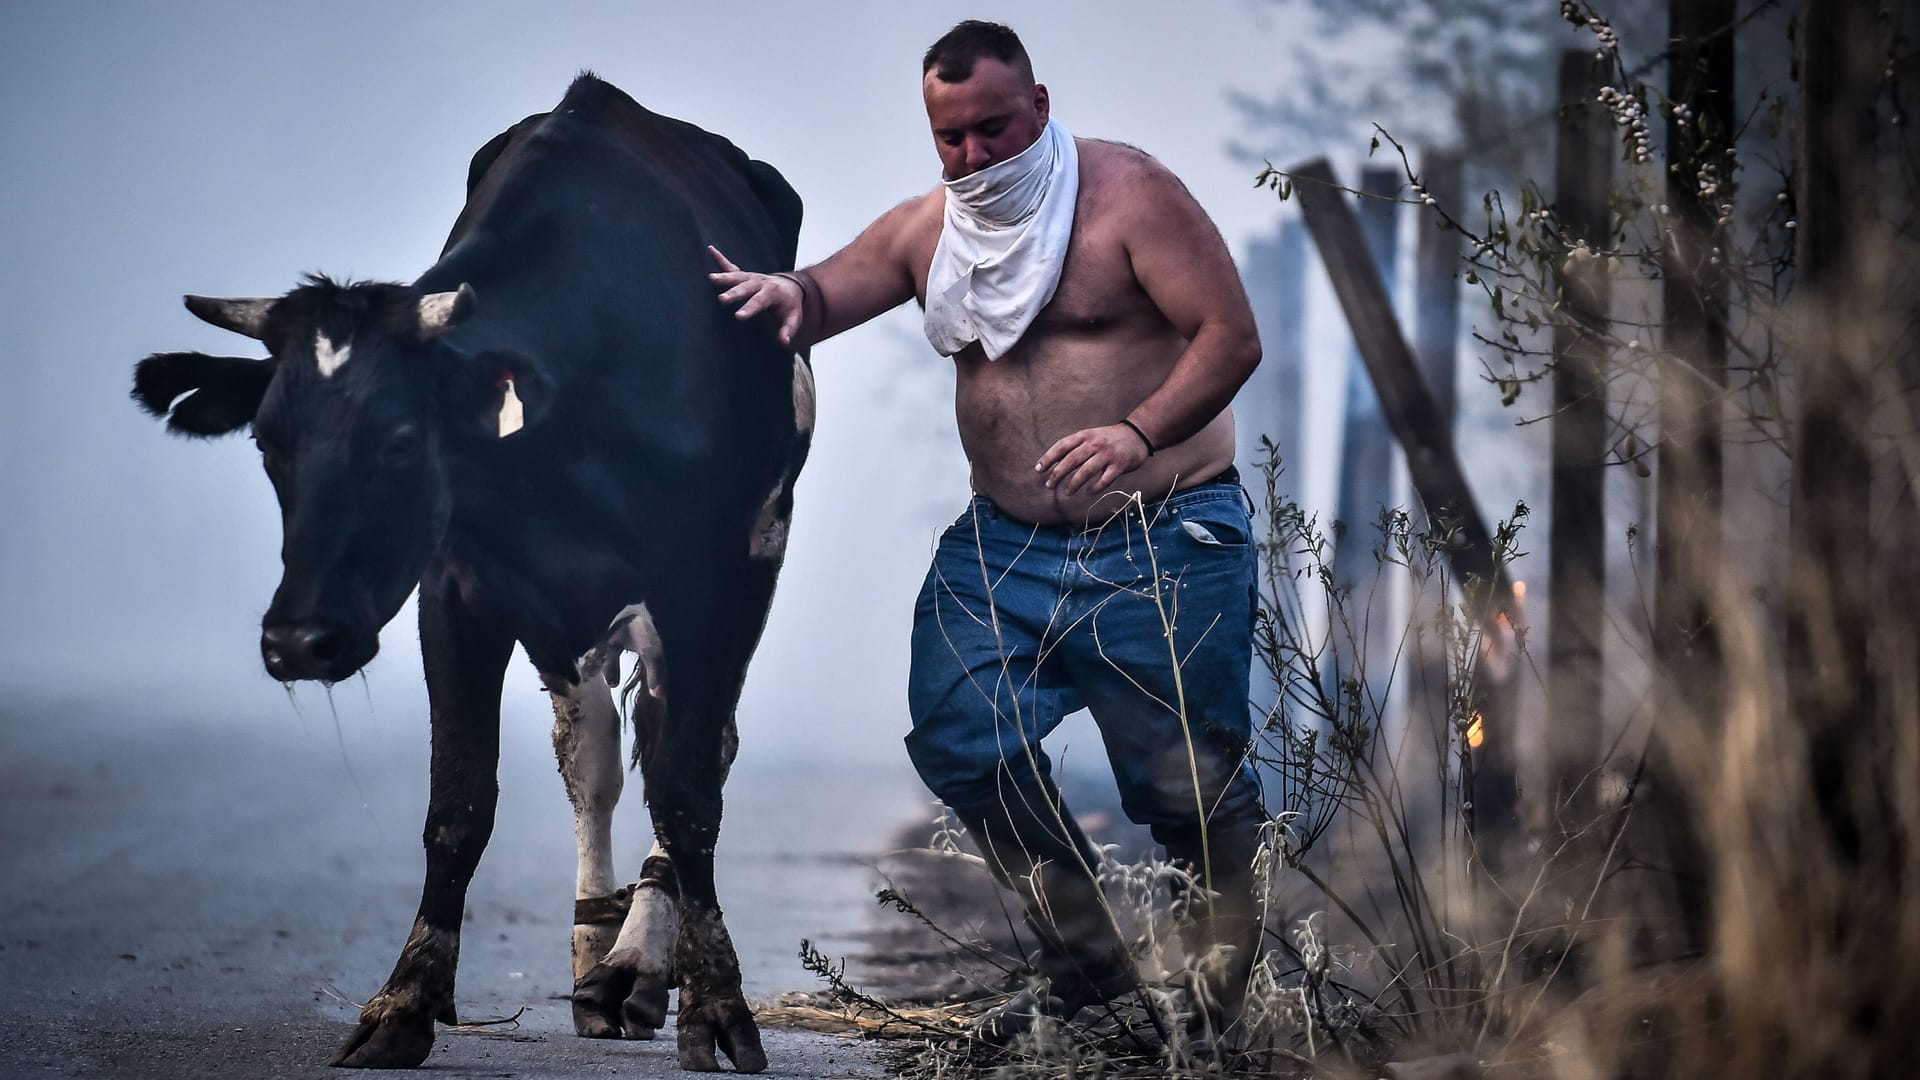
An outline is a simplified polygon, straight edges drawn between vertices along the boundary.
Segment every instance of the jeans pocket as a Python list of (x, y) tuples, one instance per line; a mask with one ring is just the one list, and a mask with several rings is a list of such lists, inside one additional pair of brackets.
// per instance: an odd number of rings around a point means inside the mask
[(1197, 544), (1208, 548), (1234, 550), (1247, 548), (1251, 539), (1250, 519), (1239, 503), (1220, 500), (1196, 504), (1181, 508), (1178, 518), (1181, 531)]
[(1185, 533), (1203, 545), (1218, 547), (1229, 546), (1219, 539), (1214, 532), (1201, 523), (1190, 520), (1182, 520), (1182, 528)]

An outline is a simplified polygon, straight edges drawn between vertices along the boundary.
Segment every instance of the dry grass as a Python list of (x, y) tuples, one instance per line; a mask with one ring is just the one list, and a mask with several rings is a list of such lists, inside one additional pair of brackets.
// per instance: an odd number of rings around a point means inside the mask
[[(1365, 655), (1353, 592), (1333, 586), (1315, 522), (1271, 490), (1278, 464), (1270, 461), (1266, 620), (1260, 641), (1281, 691), (1252, 752), (1266, 778), (1272, 818), (1259, 867), (1268, 909), (1266, 948), (1251, 977), (1245, 1011), (1222, 1038), (1191, 1037), (1168, 884), (1181, 871), (1153, 858), (1100, 867), (1110, 903), (1156, 985), (1137, 998), (1040, 1028), (1010, 1049), (973, 1038), (971, 1021), (1016, 986), (1023, 957), (924, 913), (891, 889), (883, 899), (940, 931), (954, 968), (979, 995), (967, 1003), (892, 1001), (860, 993), (840, 965), (809, 951), (828, 989), (763, 1007), (762, 1020), (911, 1045), (900, 1071), (914, 1077), (1134, 1075), (1380, 1076), (1392, 1060), (1461, 1054), (1486, 1075), (1541, 1078), (1897, 1075), (1920, 1056), (1920, 901), (1913, 838), (1920, 835), (1920, 721), (1879, 730), (1849, 759), (1856, 807), (1874, 812), (1864, 849), (1835, 842), (1809, 769), (1814, 731), (1789, 715), (1778, 638), (1753, 602), (1726, 615), (1731, 695), (1717, 723), (1663, 728), (1675, 775), (1662, 787), (1644, 776), (1645, 728), (1622, 739), (1588, 780), (1616, 779), (1588, 821), (1557, 817), (1494, 875), (1465, 823), (1470, 794), (1460, 788), (1472, 710), (1486, 698), (1486, 613), (1430, 603), (1425, 626), (1400, 628), (1391, 669), (1361, 672), (1346, 658)], [(1415, 596), (1445, 596), (1444, 537), (1391, 514), (1382, 519), (1382, 574), (1402, 576)], [(1707, 941), (1694, 942), (1671, 857), (1671, 808), (1656, 800), (1678, 786), (1692, 811), (1699, 864), (1678, 868), (1712, 886)], [(1434, 708), (1397, 717), (1390, 683), (1420, 656), (1439, 659)], [(959, 865), (950, 822), (937, 839), (944, 863)], [(1518, 527), (1506, 527), (1507, 554), (1517, 553)]]

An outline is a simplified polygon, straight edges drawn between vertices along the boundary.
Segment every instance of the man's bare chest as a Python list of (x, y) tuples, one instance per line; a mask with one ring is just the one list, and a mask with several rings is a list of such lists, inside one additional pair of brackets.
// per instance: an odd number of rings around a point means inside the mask
[[(1071, 238), (1054, 295), (1036, 318), (1029, 332), (1071, 334), (1097, 333), (1142, 317), (1154, 317), (1158, 314), (1135, 277), (1122, 240), (1097, 227), (1087, 228), (1076, 220), (1075, 235)], [(924, 309), (930, 268), (940, 232), (936, 227), (917, 240), (912, 260), (916, 298)]]

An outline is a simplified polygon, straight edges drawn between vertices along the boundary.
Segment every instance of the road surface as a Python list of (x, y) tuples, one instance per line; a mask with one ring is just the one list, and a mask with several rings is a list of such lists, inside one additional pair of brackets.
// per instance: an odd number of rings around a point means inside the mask
[[(263, 715), (189, 718), (177, 695), (107, 702), (81, 691), (17, 690), (0, 695), (0, 1076), (334, 1077), (323, 1065), (351, 1028), (356, 1006), (379, 988), (411, 924), (423, 863), (418, 836), (426, 798), (426, 722), (417, 708), (367, 700), (352, 683), (336, 689), (338, 717), (317, 689)], [(504, 730), (499, 823), (469, 898), (456, 1002), (465, 1022), (522, 1014), (515, 1026), (441, 1031), (428, 1065), (436, 1075), (546, 1077), (678, 1075), (671, 1029), (654, 1042), (596, 1042), (573, 1037), (567, 1007), (573, 854), (571, 818), (546, 739), (547, 720), (519, 709)], [(727, 796), (718, 881), (751, 998), (818, 986), (796, 959), (803, 936), (835, 956), (855, 951), (872, 907), (873, 861), (903, 822), (921, 816), (926, 797), (906, 768), (856, 771), (759, 755), (746, 739)], [(884, 1076), (868, 1045), (808, 1032), (764, 1030), (772, 1076)], [(634, 873), (649, 841), (636, 775), (616, 825), (624, 875)]]

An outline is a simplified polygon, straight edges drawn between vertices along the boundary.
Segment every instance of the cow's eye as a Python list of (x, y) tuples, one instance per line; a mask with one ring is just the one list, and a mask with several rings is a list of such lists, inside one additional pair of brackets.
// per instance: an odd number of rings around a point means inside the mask
[(264, 463), (269, 471), (275, 471), (284, 461), (285, 457), (284, 453), (285, 443), (277, 432), (263, 432), (257, 424), (251, 430), (250, 437), (261, 454)]

